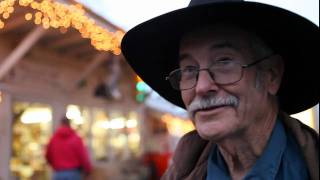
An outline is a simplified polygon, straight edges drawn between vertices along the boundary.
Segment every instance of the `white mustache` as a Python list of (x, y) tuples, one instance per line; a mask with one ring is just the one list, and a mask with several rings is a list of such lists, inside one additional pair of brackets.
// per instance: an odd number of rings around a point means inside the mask
[(236, 97), (231, 95), (226, 97), (218, 97), (211, 95), (210, 96), (198, 97), (195, 98), (188, 107), (188, 112), (194, 115), (195, 112), (199, 110), (212, 108), (220, 106), (232, 106), (237, 107), (239, 103), (239, 99)]

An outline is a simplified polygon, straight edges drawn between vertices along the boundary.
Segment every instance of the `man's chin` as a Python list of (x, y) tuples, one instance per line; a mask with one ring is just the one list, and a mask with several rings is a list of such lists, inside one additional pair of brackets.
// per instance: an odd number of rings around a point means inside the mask
[(220, 141), (223, 137), (216, 134), (213, 134), (201, 133), (198, 131), (199, 136), (203, 139), (206, 140), (215, 142)]
[(205, 130), (197, 128), (197, 131), (200, 137), (203, 139), (211, 141), (218, 141), (222, 139), (223, 139), (224, 135), (223, 134), (225, 133), (219, 132), (216, 130), (209, 130), (207, 129)]

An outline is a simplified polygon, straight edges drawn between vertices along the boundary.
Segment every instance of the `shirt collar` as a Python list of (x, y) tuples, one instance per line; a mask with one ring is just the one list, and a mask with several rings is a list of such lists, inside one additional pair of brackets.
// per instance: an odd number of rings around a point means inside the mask
[(267, 177), (271, 179), (275, 178), (279, 169), (281, 162), (282, 156), (286, 148), (287, 141), (287, 137), (282, 123), (279, 119), (277, 121), (267, 145), (261, 157), (257, 160), (255, 164), (251, 170), (246, 176), (245, 179), (252, 179), (249, 177)]
[[(281, 163), (282, 156), (286, 148), (286, 144), (287, 138), (282, 122), (279, 120), (277, 120), (274, 128), (263, 153), (246, 176), (244, 179), (251, 179), (254, 177), (264, 179), (263, 177), (274, 178), (276, 176)], [(230, 179), (230, 177), (227, 166), (221, 154), (216, 146), (214, 146), (210, 154), (207, 169), (207, 180), (218, 179)]]

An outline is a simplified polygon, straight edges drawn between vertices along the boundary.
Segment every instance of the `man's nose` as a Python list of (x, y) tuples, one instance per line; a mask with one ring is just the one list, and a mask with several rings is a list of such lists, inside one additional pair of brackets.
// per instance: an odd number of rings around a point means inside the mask
[(197, 82), (195, 89), (196, 89), (196, 93), (200, 94), (204, 94), (208, 92), (209, 91), (215, 91), (219, 88), (218, 87), (213, 78), (208, 70), (202, 70), (200, 71), (199, 72)]

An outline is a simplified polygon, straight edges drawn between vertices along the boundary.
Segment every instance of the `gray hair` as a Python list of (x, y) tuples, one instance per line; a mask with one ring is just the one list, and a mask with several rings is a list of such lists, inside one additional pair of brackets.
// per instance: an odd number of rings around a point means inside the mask
[[(255, 33), (251, 31), (249, 31), (250, 35), (249, 47), (251, 48), (253, 55), (253, 57), (257, 59), (269, 56), (273, 54), (274, 54), (274, 52), (259, 36)], [(260, 89), (263, 85), (264, 75), (264, 70), (271, 66), (271, 62), (269, 61), (264, 61), (258, 64), (257, 65), (256, 82), (255, 84), (256, 88)]]

